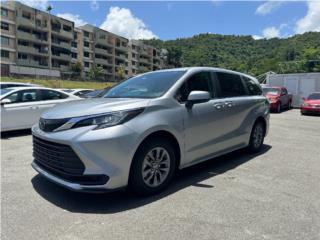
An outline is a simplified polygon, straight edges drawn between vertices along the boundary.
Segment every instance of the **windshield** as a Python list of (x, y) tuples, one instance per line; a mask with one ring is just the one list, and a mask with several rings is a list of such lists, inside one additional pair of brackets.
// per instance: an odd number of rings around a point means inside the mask
[(131, 78), (115, 86), (108, 91), (104, 96), (106, 98), (156, 98), (161, 96), (168, 91), (173, 84), (180, 78), (184, 75), (186, 71), (183, 71), (166, 71), (154, 72), (148, 73)]
[(308, 100), (320, 100), (320, 93), (314, 93), (310, 95), (309, 94)]
[(277, 95), (280, 94), (280, 89), (278, 88), (262, 88), (264, 96), (265, 95), (269, 94), (273, 95)]
[(11, 89), (0, 89), (0, 94), (1, 96), (9, 92), (14, 91)]

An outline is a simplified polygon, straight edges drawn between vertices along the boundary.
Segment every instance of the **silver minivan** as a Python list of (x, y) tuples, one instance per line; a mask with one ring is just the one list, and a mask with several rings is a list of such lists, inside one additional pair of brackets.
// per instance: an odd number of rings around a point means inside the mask
[(110, 89), (102, 98), (79, 100), (61, 104), (44, 113), (37, 124), (33, 128), (33, 148), (34, 160), (32, 164), (33, 168), (46, 178), (71, 190), (93, 192), (113, 190), (129, 186), (132, 190), (140, 194), (152, 194), (164, 189), (172, 179), (176, 170), (196, 164), (241, 148), (248, 148), (252, 153), (260, 150), (268, 130), (269, 114), (269, 103), (263, 95), (258, 81), (253, 77), (237, 72), (217, 68), (193, 67), (156, 71), (143, 74), (124, 81)]

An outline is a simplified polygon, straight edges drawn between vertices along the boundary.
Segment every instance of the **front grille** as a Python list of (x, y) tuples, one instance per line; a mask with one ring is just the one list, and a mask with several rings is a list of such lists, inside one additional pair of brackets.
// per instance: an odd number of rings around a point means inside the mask
[(67, 121), (68, 123), (69, 118), (61, 119), (48, 119), (40, 118), (39, 123), (39, 127), (42, 131), (47, 132), (51, 132), (65, 124)]
[(70, 146), (47, 141), (34, 136), (33, 137), (33, 155), (35, 159), (35, 162), (40, 164), (51, 171), (59, 174), (72, 175), (82, 175), (85, 169), (85, 166)]

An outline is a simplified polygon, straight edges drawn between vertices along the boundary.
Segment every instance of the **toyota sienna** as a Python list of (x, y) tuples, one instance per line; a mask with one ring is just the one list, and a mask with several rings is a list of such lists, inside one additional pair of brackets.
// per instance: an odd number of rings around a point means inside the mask
[(39, 123), (33, 126), (33, 168), (48, 179), (71, 190), (92, 192), (109, 191), (128, 186), (138, 194), (153, 194), (165, 188), (172, 179), (177, 169), (181, 169), (245, 147), (252, 152), (258, 152), (261, 148), (268, 130), (269, 114), (269, 103), (263, 95), (258, 81), (253, 77), (237, 72), (217, 68), (191, 67), (156, 71), (143, 74), (124, 81), (110, 89), (102, 98), (78, 100), (61, 104), (42, 114)]

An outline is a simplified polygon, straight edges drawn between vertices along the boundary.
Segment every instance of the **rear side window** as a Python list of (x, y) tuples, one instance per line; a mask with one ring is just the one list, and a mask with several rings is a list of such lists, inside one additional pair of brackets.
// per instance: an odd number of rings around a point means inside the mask
[(199, 72), (201, 73), (197, 73), (192, 76), (187, 80), (186, 81), (179, 90), (176, 96), (176, 99), (180, 102), (186, 102), (191, 91), (206, 91), (210, 93), (213, 98), (213, 94), (211, 82), (211, 73), (209, 72)]
[(64, 99), (68, 97), (68, 95), (63, 93), (58, 92), (53, 90), (41, 90), (41, 100), (53, 100)]
[(23, 90), (16, 92), (12, 93), (12, 94), (6, 97), (6, 99), (10, 99), (11, 101), (11, 103), (17, 103), (38, 101), (39, 97), (38, 98), (38, 93), (36, 89), (32, 89), (28, 90)]
[(246, 94), (245, 88), (244, 87), (240, 76), (236, 74), (220, 72), (216, 72), (217, 79), (220, 87), (220, 97), (226, 97), (224, 98), (230, 97), (245, 96)]
[(253, 96), (257, 95), (261, 95), (262, 93), (262, 91), (259, 85), (253, 80), (247, 77), (243, 77), (244, 82), (246, 85), (248, 92), (249, 95)]

